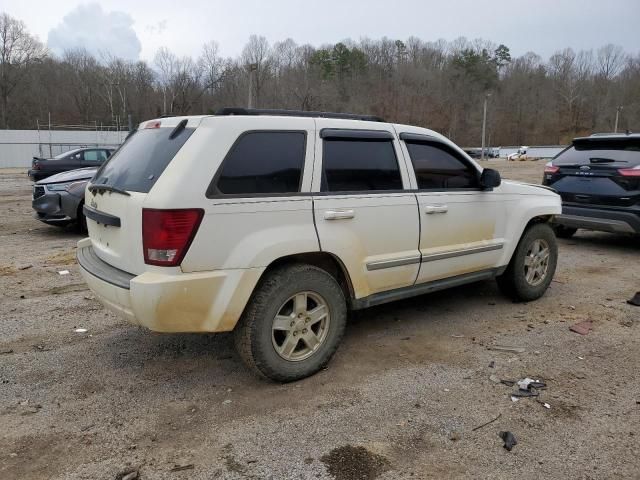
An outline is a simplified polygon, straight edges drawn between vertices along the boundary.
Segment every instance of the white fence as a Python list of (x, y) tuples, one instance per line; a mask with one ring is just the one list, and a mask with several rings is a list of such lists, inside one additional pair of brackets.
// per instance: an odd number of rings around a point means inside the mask
[(116, 147), (123, 142), (128, 132), (124, 131), (98, 131), (40, 130), (0, 130), (0, 168), (17, 167), (30, 167), (33, 156), (51, 157), (69, 150), (85, 147), (106, 146)]

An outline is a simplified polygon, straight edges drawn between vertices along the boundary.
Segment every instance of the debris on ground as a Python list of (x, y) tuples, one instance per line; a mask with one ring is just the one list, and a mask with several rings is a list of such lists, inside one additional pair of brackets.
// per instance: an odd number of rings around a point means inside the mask
[(76, 333), (86, 333), (88, 330), (84, 328), (77, 328), (73, 331)]
[(507, 451), (511, 451), (514, 446), (518, 443), (516, 438), (514, 434), (512, 432), (508, 431), (501, 431), (500, 433), (499, 431), (499, 436), (503, 439), (504, 443), (504, 447)]
[(537, 389), (546, 387), (546, 384), (537, 380), (532, 379), (527, 377), (517, 382), (519, 389), (524, 390), (528, 390), (532, 388)]
[(63, 271), (58, 271), (58, 274), (61, 275), (68, 275), (70, 274), (69, 270), (61, 270)]
[(31, 264), (28, 264), (20, 266), (17, 268), (20, 270), (26, 270), (33, 267), (33, 265)]
[(627, 301), (627, 303), (636, 306), (640, 306), (640, 291), (638, 292), (636, 292), (636, 293), (631, 299)]
[(171, 467), (170, 472), (177, 472), (181, 471), (190, 470), (194, 469), (194, 464), (189, 464), (185, 465), (175, 465), (172, 469)]
[(0, 351), (0, 355), (7, 354), (9, 354), (14, 353), (13, 349), (3, 349), (1, 350)]
[(494, 368), (495, 366), (495, 361), (491, 361), (488, 366), (490, 368)]
[(593, 328), (593, 323), (590, 321), (583, 321), (575, 324), (569, 327), (569, 330), (573, 332), (577, 333), (581, 335), (587, 335)]
[(320, 458), (321, 462), (325, 465), (329, 474), (333, 478), (339, 480), (373, 480), (379, 476), (390, 468), (390, 463), (385, 457), (372, 452), (361, 446), (353, 446), (347, 445), (335, 448)]
[(495, 384), (501, 383), (501, 379), (498, 376), (494, 375), (490, 375), (489, 380), (494, 383), (497, 383)]
[(509, 346), (496, 345), (492, 345), (487, 347), (487, 349), (496, 351), (500, 351), (516, 353), (523, 353), (527, 350), (523, 347)]
[(485, 423), (473, 428), (472, 431), (476, 431), (494, 422), (500, 418), (502, 414), (501, 412), (500, 414), (491, 420)]

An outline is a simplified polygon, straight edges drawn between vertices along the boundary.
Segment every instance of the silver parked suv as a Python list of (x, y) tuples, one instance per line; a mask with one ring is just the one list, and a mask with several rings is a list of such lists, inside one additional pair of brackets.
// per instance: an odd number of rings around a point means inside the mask
[(78, 242), (78, 261), (87, 284), (106, 306), (136, 324), (161, 332), (235, 332), (237, 348), (246, 363), (262, 375), (280, 381), (291, 381), (313, 374), (330, 360), (343, 335), (348, 311), (494, 277), (503, 290), (517, 300), (533, 300), (543, 295), (552, 280), (557, 260), (556, 240), (549, 223), (561, 211), (560, 198), (548, 188), (501, 180), (498, 172), (480, 167), (457, 146), (438, 133), (423, 128), (388, 123), (373, 117), (325, 113), (226, 109), (215, 115), (155, 119), (145, 122), (100, 169), (87, 189), (84, 208), (90, 237)]

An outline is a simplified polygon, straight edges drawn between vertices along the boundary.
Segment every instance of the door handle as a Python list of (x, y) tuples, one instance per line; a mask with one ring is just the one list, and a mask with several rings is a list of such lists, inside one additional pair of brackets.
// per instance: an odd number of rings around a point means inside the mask
[(448, 209), (448, 205), (427, 205), (425, 208), (425, 213), (428, 214), (434, 214), (447, 213)]
[(354, 210), (328, 210), (324, 212), (324, 220), (333, 220), (352, 219), (355, 215)]

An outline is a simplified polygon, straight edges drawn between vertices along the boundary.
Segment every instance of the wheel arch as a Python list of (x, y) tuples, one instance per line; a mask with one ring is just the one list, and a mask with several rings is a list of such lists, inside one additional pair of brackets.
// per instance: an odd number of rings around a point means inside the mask
[(349, 306), (351, 308), (355, 297), (354, 288), (349, 274), (346, 267), (338, 257), (328, 252), (307, 252), (303, 253), (298, 253), (281, 257), (276, 259), (269, 264), (261, 276), (261, 281), (269, 273), (275, 269), (291, 264), (305, 264), (312, 265), (325, 271), (333, 277), (338, 283), (342, 289)]

